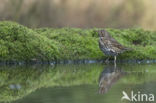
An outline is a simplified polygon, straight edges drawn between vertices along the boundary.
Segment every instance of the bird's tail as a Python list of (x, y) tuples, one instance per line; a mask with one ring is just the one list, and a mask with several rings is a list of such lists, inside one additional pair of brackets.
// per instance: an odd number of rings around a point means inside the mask
[(130, 51), (134, 49), (125, 47), (124, 49), (123, 47), (123, 51)]

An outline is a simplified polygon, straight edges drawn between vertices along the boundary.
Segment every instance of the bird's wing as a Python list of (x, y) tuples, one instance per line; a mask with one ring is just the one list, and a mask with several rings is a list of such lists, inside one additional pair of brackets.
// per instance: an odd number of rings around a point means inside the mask
[(108, 48), (111, 50), (109, 51), (120, 53), (125, 50), (126, 50), (125, 47), (120, 44), (114, 39), (113, 41), (109, 40), (103, 40), (103, 43), (104, 41), (107, 45), (107, 49)]
[(99, 43), (100, 41), (100, 45), (108, 48), (109, 49), (111, 50), (109, 51), (120, 53), (127, 50), (131, 50), (130, 49), (125, 47), (119, 43), (119, 42), (112, 38), (106, 39), (108, 38), (102, 37), (101, 36)]
[(119, 43), (119, 42), (112, 38), (111, 41), (113, 48), (116, 48), (117, 51), (119, 49), (121, 51), (131, 50), (131, 49), (124, 46)]

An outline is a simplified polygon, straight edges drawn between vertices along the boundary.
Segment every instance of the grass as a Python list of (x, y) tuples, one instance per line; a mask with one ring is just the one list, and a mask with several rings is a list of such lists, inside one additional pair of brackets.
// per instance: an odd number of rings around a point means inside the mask
[[(106, 57), (101, 51), (99, 48), (98, 43), (98, 35), (96, 31), (100, 29), (96, 28), (90, 29), (68, 28), (43, 28), (31, 29), (11, 21), (1, 21), (0, 24), (0, 61), (6, 61), (4, 62), (15, 61), (27, 61), (25, 62), (34, 61), (44, 61), (65, 60), (73, 60), (94, 59), (105, 59)], [(118, 59), (140, 59), (138, 60), (147, 59), (156, 59), (156, 32), (151, 31), (147, 31), (142, 29), (135, 28), (131, 29), (117, 29), (107, 28), (106, 30), (119, 42), (123, 45), (127, 47), (132, 48), (132, 50), (119, 55)]]

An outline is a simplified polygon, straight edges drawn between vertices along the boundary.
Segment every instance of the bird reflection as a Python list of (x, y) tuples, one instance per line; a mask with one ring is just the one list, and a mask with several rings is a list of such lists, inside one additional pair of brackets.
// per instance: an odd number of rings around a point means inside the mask
[(116, 83), (125, 73), (119, 68), (115, 66), (117, 65), (108, 65), (110, 66), (106, 66), (103, 71), (100, 75), (99, 80), (99, 94), (103, 94), (108, 92), (108, 91), (114, 83)]

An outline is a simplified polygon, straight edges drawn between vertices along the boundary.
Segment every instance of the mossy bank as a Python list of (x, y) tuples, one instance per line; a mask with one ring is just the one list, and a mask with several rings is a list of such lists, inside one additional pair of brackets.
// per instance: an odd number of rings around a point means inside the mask
[[(96, 31), (97, 30), (99, 30), (99, 28), (88, 29), (70, 28), (45, 28), (31, 29), (21, 25), (14, 22), (6, 21), (1, 21), (0, 24), (0, 61), (6, 61), (4, 62), (13, 61), (27, 61), (25, 62), (34, 61), (45, 61), (74, 60), (95, 59), (105, 59), (106, 57), (101, 51), (99, 48), (98, 41), (98, 35)], [(119, 42), (123, 45), (127, 47), (132, 48), (132, 50), (124, 53), (118, 56), (118, 60), (137, 59), (141, 60), (144, 59), (156, 59), (156, 32), (152, 31), (148, 31), (141, 29), (115, 29), (107, 28), (106, 30)]]

